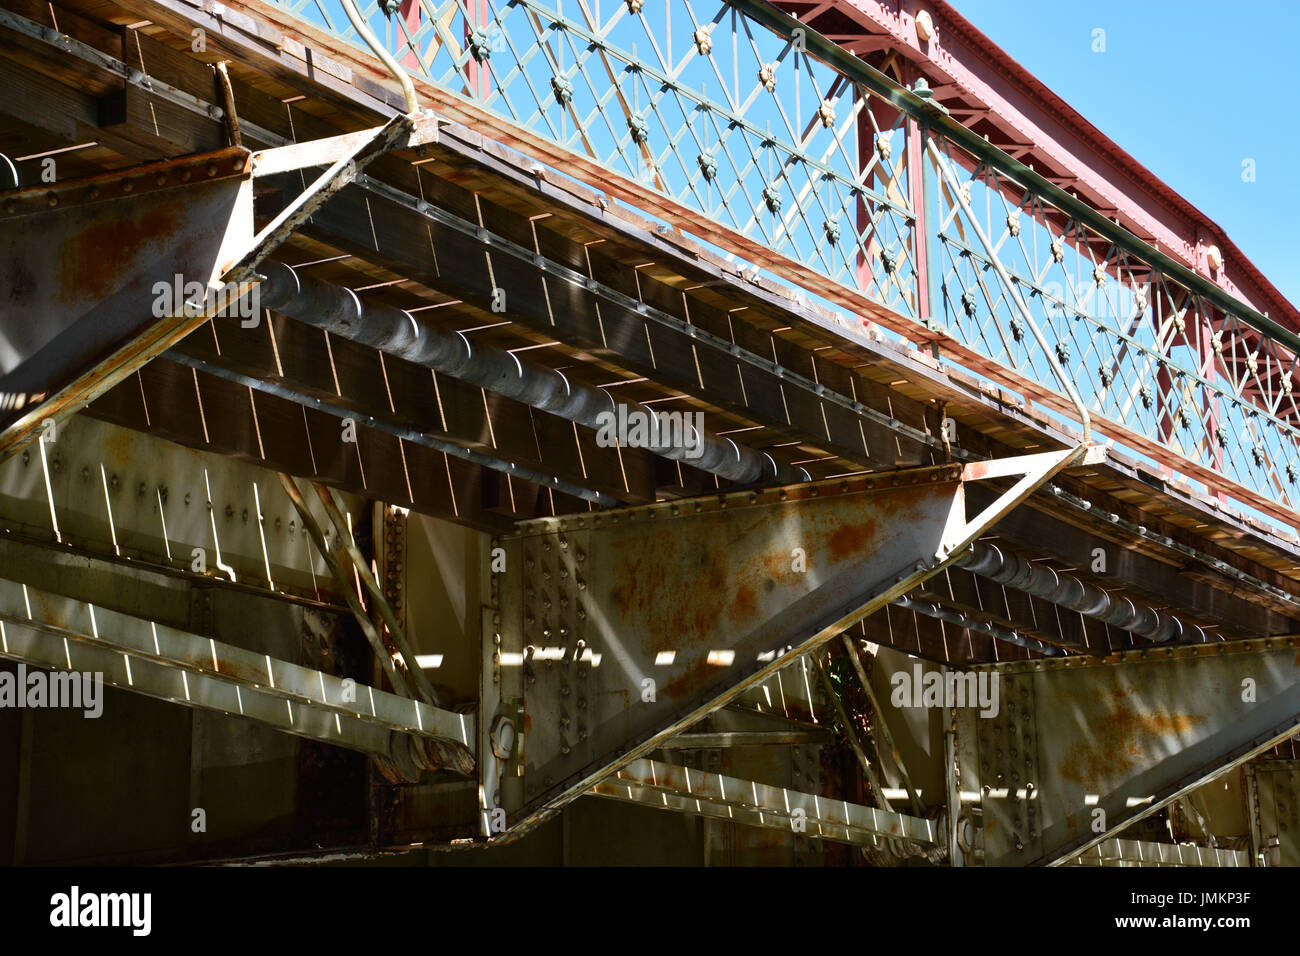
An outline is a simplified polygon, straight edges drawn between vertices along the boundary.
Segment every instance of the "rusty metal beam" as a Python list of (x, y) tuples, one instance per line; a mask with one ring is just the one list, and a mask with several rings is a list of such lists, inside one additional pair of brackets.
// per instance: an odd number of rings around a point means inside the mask
[(647, 759), (640, 758), (591, 788), (592, 795), (695, 815), (706, 816), (807, 837), (864, 846), (881, 847), (883, 839), (900, 839), (934, 849), (943, 844), (943, 834), (934, 821), (830, 798)]
[[(22, 314), (68, 315), (74, 322), (52, 330), (42, 322), (39, 339), (5, 361), (0, 389), (23, 395), (23, 412), (0, 432), (0, 459), (35, 436), (47, 420), (59, 421), (87, 404), (248, 293), (265, 258), (377, 157), (410, 142), (437, 138), (434, 120), (397, 116), (355, 138), (334, 138), (314, 148), (292, 146), (289, 163), (333, 162), (254, 235), (251, 153), (240, 148), (164, 162), (51, 186), (33, 187), (5, 194), (0, 221), (13, 220), (18, 228), (6, 230), (0, 254), (17, 264), (17, 273), (31, 278), (18, 289), (27, 294), (5, 299), (0, 324), (7, 332), (23, 328)], [(286, 166), (274, 149), (263, 154), (271, 165)], [(176, 286), (176, 293), (161, 300), (163, 290)], [(188, 291), (193, 282), (203, 291), (197, 296)], [(60, 262), (70, 275), (49, 266)]]
[(1170, 844), (1147, 841), (1113, 838), (1104, 841), (1078, 856), (1073, 862), (1082, 866), (1178, 867), (1246, 867), (1250, 865), (1248, 853), (1236, 850), (1211, 848), (1185, 844)]
[(105, 684), (182, 704), (260, 721), (282, 731), (373, 754), (390, 773), (416, 780), (421, 770), (445, 767), (467, 774), (473, 771), (474, 716), (446, 711), (358, 683), (170, 627), (0, 579), (0, 656), (58, 670), (103, 674)]
[(206, 292), (247, 251), (253, 228), (253, 199), (248, 151), (230, 149), (204, 155), (148, 164), (113, 173), (5, 193), (0, 208), (0, 255), (17, 281), (0, 306), (0, 327), (5, 331), (6, 351), (0, 358), (0, 390), (15, 397), (8, 405), (20, 413), (0, 433), (0, 458), (6, 457), (38, 431), (45, 419), (61, 420), (109, 388), (204, 319), (209, 303), (187, 308), (191, 283)]
[[(522, 523), (517, 534), (502, 540), (491, 625), (495, 633), (482, 714), (515, 721), (514, 701), (522, 701), (529, 720), (520, 775), (489, 775), (483, 780), (486, 809), (505, 808), (514, 834), (530, 827), (616, 769), (682, 731), (808, 650), (830, 639), (945, 567), (993, 523), (1054, 473), (1097, 456), (1084, 447), (1004, 462), (941, 466)], [(1023, 476), (974, 519), (966, 517), (964, 483), (1016, 474)]]
[(983, 719), (978, 709), (958, 708), (962, 789), (982, 793), (985, 865), (1028, 865), (1064, 863), (1295, 733), (1300, 724), (1300, 672), (1295, 665), (1300, 638), (1278, 638), (1126, 651), (1099, 662), (1084, 657), (976, 667), (998, 677), (1000, 712)]
[(680, 734), (660, 744), (660, 750), (680, 750), (713, 749), (754, 746), (793, 746), (826, 744), (830, 742), (829, 732), (822, 730), (795, 730), (785, 731), (773, 730), (767, 731), (691, 732)]

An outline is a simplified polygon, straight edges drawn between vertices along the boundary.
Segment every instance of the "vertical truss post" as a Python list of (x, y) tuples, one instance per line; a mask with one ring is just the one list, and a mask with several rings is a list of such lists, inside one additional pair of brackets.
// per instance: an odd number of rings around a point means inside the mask
[[(1203, 390), (1203, 411), (1207, 424), (1207, 440), (1210, 444), (1214, 468), (1217, 472), (1227, 474), (1224, 449), (1217, 439), (1222, 420), (1219, 397), (1212, 390), (1219, 382), (1219, 359), (1214, 347), (1214, 331), (1211, 318), (1199, 309), (1196, 318), (1197, 326), (1197, 355), (1202, 374), (1211, 387)], [(1227, 495), (1221, 490), (1210, 489), (1221, 506), (1228, 503)]]
[[(926, 170), (926, 142), (929, 134), (922, 117), (904, 113), (904, 126), (909, 202), (915, 217), (912, 223), (913, 246), (917, 299), (915, 316), (932, 330), (942, 327), (933, 313), (942, 301), (936, 294), (941, 268), (936, 260), (937, 236), (933, 244), (928, 233), (929, 211), (934, 189), (932, 174)], [(905, 75), (914, 79), (919, 73), (910, 65)]]
[[(420, 0), (401, 0), (398, 16), (405, 27), (405, 31), (413, 38), (419, 30), (421, 19), (421, 9)], [(409, 70), (416, 71), (420, 70), (420, 62), (417, 50), (412, 43), (399, 62), (402, 67)]]
[(928, 126), (921, 119), (914, 120), (916, 145), (919, 154), (914, 172), (920, 180), (920, 201), (915, 207), (916, 218), (915, 230), (924, 246), (924, 253), (918, 255), (918, 265), (923, 267), (918, 280), (925, 292), (926, 310), (918, 313), (933, 331), (943, 328), (942, 312), (944, 304), (941, 286), (943, 274), (942, 245), (939, 236), (938, 216), (933, 214), (938, 207), (938, 172), (933, 162), (929, 160), (929, 144), (932, 134)]
[(890, 811), (894, 809), (886, 797), (880, 780), (874, 770), (858, 737), (856, 730), (852, 725), (848, 714), (835, 689), (825, 665), (819, 654), (814, 660), (819, 679), (825, 690), (837, 717), (844, 728), (845, 736), (867, 781), (872, 797), (882, 809)]
[(885, 709), (881, 706), (860, 659), (859, 651), (853, 638), (846, 634), (841, 636), (850, 662), (871, 706), (874, 720), (873, 728), (879, 735), (881, 743), (890, 751), (914, 811), (919, 816), (924, 814), (924, 807), (907, 771), (887, 722)]
[[(961, 807), (957, 737), (958, 729), (957, 711), (954, 707), (941, 710), (945, 725), (943, 729), (945, 798), (946, 806), (946, 840), (949, 851), (949, 861), (951, 866), (958, 867), (965, 865), (964, 854), (959, 843), (958, 836), (961, 819)], [(949, 668), (944, 668), (945, 675)]]
[(491, 75), (487, 59), (480, 60), (473, 54), (475, 32), (487, 33), (490, 22), (488, 11), (487, 0), (464, 0), (465, 10), (465, 47), (470, 56), (467, 65), (467, 76), (470, 87), (470, 97), (486, 101), (491, 91)]

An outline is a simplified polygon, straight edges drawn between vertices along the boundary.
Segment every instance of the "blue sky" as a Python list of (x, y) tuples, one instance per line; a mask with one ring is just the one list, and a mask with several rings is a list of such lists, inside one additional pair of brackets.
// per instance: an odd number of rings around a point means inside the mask
[[(1037, 0), (954, 0), (955, 8), (1119, 145), (1225, 229), (1239, 247), (1292, 303), (1300, 305), (1300, 130), (1294, 98), (1300, 85), (1300, 4), (1290, 0), (1092, 0), (1072, 3)], [(1242, 162), (1255, 159), (1256, 182), (1242, 182)], [(1105, 30), (1105, 53), (1093, 53), (1093, 30)]]

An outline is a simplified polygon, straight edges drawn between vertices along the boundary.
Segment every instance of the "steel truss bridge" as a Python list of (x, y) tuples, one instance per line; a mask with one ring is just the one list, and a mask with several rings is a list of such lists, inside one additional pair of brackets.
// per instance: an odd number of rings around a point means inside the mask
[[(309, 860), (420, 853), (429, 861), (866, 865), (1292, 865), (1300, 859), (1300, 764), (1290, 739), (1300, 725), (1300, 417), (1293, 386), (1300, 317), (1220, 230), (938, 0), (360, 0), (0, 0), (0, 651), (7, 671), (103, 674), (103, 714), (0, 702), (0, 853), (17, 863)], [(610, 422), (664, 421), (680, 428), (609, 438)]]

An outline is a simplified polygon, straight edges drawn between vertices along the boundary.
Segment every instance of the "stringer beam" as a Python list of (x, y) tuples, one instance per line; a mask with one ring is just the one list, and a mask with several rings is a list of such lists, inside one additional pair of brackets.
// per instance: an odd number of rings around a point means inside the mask
[(880, 847), (884, 840), (904, 840), (936, 852), (943, 846), (943, 831), (934, 821), (783, 788), (653, 760), (639, 759), (594, 786), (590, 793), (605, 798), (724, 820), (853, 845)]
[(43, 668), (101, 675), (110, 686), (192, 707), (213, 710), (262, 722), (277, 730), (369, 753), (393, 779), (417, 780), (421, 770), (445, 767), (471, 775), (475, 762), (470, 748), (475, 735), (474, 715), (456, 713), (252, 651), (7, 580), (0, 580), (0, 657), (31, 663)]

